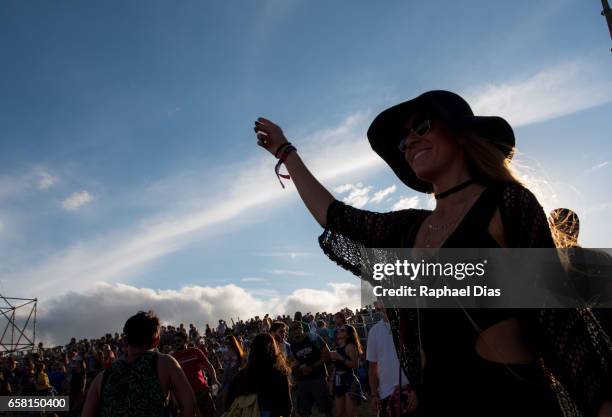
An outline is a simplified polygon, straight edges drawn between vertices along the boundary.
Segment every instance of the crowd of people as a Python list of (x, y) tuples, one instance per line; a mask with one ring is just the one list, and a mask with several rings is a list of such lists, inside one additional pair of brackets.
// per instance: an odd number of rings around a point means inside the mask
[[(114, 415), (149, 416), (195, 415), (210, 417), (228, 412), (251, 394), (256, 394), (258, 408), (265, 416), (318, 415), (345, 417), (356, 416), (358, 406), (371, 397), (372, 415), (387, 406), (386, 401), (397, 384), (398, 375), (393, 371), (399, 364), (388, 327), (384, 329), (384, 310), (369, 307), (355, 311), (347, 308), (333, 314), (325, 312), (277, 316), (266, 315), (245, 320), (220, 320), (216, 326), (206, 325), (201, 329), (193, 325), (159, 325), (159, 319), (151, 312), (140, 312), (127, 321), (122, 333), (107, 334), (99, 339), (72, 339), (65, 346), (45, 347), (41, 342), (36, 350), (21, 355), (7, 354), (0, 359), (0, 395), (69, 396), (70, 412), (63, 414), (74, 416)], [(131, 391), (135, 398), (146, 398), (154, 404), (133, 406), (126, 403)]]

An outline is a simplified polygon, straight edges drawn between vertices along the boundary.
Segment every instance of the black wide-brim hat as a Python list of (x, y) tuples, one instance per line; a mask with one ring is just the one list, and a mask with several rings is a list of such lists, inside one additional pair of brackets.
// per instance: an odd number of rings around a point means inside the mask
[(512, 156), (515, 144), (515, 137), (512, 129), (508, 122), (499, 116), (475, 116), (469, 104), (460, 96), (452, 92), (440, 90), (435, 90), (424, 93), (413, 99), (391, 107), (383, 111), (374, 119), (367, 132), (367, 136), (372, 148), (393, 170), (400, 180), (413, 189), (422, 192), (429, 192), (433, 190), (432, 184), (419, 179), (405, 159), (405, 154), (398, 149), (399, 142), (407, 133), (405, 123), (415, 112), (422, 112), (439, 118), (452, 129), (472, 131), (488, 139), (500, 149), (507, 158)]

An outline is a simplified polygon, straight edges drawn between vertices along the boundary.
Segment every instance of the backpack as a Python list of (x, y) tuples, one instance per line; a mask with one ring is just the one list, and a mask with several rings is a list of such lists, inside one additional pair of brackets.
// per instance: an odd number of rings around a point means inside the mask
[(223, 417), (260, 417), (260, 412), (258, 403), (257, 394), (249, 394), (247, 395), (243, 395), (235, 399), (232, 404), (229, 411)]

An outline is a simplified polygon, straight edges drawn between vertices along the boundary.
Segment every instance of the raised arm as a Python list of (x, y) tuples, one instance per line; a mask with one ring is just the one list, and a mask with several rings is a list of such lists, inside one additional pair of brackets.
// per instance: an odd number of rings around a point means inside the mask
[[(327, 210), (329, 206), (335, 199), (332, 195), (311, 173), (298, 155), (297, 151), (293, 151), (287, 157), (285, 161), (285, 165), (304, 203), (314, 218), (321, 226), (326, 227)], [(269, 120), (262, 118), (258, 118), (255, 127), (255, 131), (257, 132), (258, 144), (274, 155), (279, 148), (288, 142), (281, 128)]]
[[(332, 260), (361, 278), (362, 272), (362, 248), (387, 248), (404, 247), (406, 234), (430, 212), (424, 210), (408, 209), (385, 213), (380, 213), (354, 208), (335, 199), (317, 180), (308, 170), (294, 150), (285, 158), (285, 164), (294, 182), (303, 201), (313, 216), (326, 230), (319, 238), (319, 243), (325, 254)], [(283, 154), (288, 142), (279, 126), (266, 119), (260, 117), (256, 122), (255, 130), (258, 138), (258, 144), (273, 154)]]

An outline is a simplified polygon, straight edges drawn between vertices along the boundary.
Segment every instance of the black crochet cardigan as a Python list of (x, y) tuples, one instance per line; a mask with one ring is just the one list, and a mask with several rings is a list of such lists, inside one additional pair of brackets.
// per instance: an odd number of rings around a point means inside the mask
[[(591, 416), (596, 415), (600, 402), (612, 399), (612, 346), (608, 332), (590, 309), (535, 309), (530, 312), (530, 325), (536, 324), (535, 334), (539, 336), (536, 343), (540, 366), (556, 395), (565, 417)], [(335, 200), (328, 209), (326, 229), (319, 238), (320, 246), (328, 257), (350, 272), (361, 277), (361, 248), (387, 248), (406, 247), (408, 234), (431, 212), (427, 210), (411, 209), (385, 213), (376, 213), (351, 207)], [(512, 183), (496, 185), (501, 188), (498, 206), (508, 247), (519, 248), (538, 248), (555, 247), (546, 216), (535, 196), (521, 184)], [(418, 339), (418, 312), (413, 309), (387, 309), (399, 358), (406, 373), (418, 383), (422, 371)], [(400, 341), (400, 314), (402, 318), (402, 336)]]

